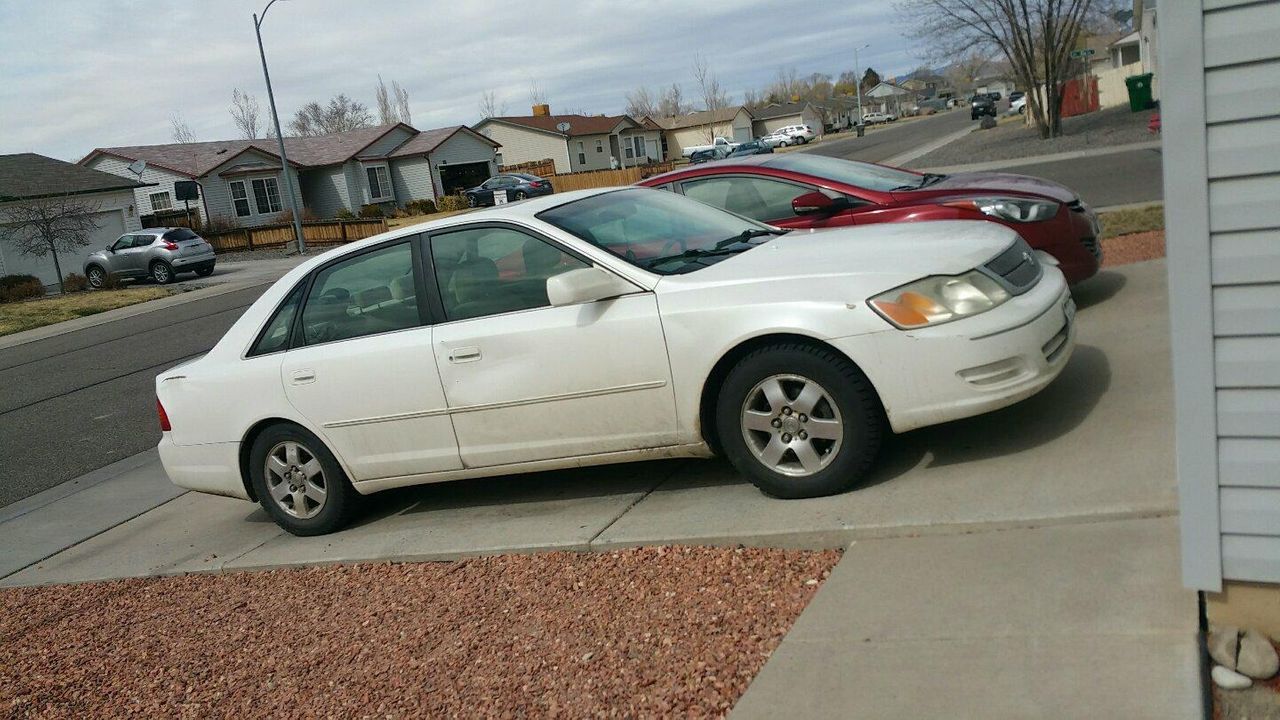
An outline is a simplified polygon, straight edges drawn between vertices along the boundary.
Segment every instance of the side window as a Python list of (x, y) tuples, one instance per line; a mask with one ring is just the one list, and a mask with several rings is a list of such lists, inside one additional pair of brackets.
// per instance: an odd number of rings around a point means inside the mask
[(682, 183), (684, 195), (700, 201), (757, 220), (766, 221), (796, 217), (790, 202), (796, 197), (812, 190), (812, 188), (770, 179), (747, 177), (716, 177)]
[(155, 236), (147, 234), (133, 235), (134, 240), (132, 246), (133, 248), (143, 248), (148, 247), (155, 241)]
[(430, 240), (433, 262), (446, 315), (449, 320), (459, 320), (549, 306), (546, 290), (546, 278), (569, 270), (585, 268), (587, 264), (540, 239), (519, 231), (507, 228), (485, 227), (433, 235)]
[(131, 247), (133, 242), (133, 235), (123, 235), (114, 242), (111, 246), (112, 251), (117, 251)]
[(272, 353), (287, 349), (291, 330), (298, 306), (305, 286), (304, 282), (298, 285), (286, 298), (285, 302), (280, 306), (248, 353), (250, 357)]
[(413, 327), (421, 324), (413, 273), (412, 252), (409, 242), (402, 242), (331, 265), (318, 273), (313, 282), (302, 313), (302, 332), (305, 343), (309, 345), (370, 335)]

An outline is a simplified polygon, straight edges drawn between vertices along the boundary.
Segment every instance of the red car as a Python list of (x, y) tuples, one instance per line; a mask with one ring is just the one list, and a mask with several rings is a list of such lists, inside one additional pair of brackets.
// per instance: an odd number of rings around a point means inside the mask
[(1094, 276), (1101, 262), (1100, 229), (1096, 214), (1068, 188), (1050, 181), (1015, 174), (972, 172), (949, 175), (929, 174), (806, 153), (789, 153), (741, 157), (684, 168), (642, 180), (638, 185), (669, 190), (775, 226), (793, 228), (820, 228), (886, 222), (963, 219), (995, 221), (1014, 229), (1033, 247), (1053, 255), (1070, 284)]

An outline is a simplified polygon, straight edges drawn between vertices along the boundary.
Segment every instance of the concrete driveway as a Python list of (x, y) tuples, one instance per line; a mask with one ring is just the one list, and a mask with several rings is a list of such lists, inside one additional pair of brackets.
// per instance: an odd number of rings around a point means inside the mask
[[(9, 585), (343, 561), (446, 559), (468, 554), (549, 549), (591, 549), (653, 543), (736, 543), (776, 546), (843, 547), (853, 540), (1165, 516), (1176, 513), (1172, 444), (1169, 354), (1164, 261), (1107, 270), (1078, 289), (1079, 346), (1061, 377), (1041, 394), (998, 413), (896, 436), (888, 442), (875, 472), (861, 487), (837, 497), (801, 501), (767, 499), (720, 461), (675, 461), (634, 464), (424, 486), (372, 496), (364, 519), (344, 532), (317, 538), (296, 538), (281, 532), (256, 505), (177, 490), (167, 483), (154, 457), (139, 457), (79, 488), (54, 489), (0, 513), (0, 546), (25, 549), (0, 570)], [(78, 538), (69, 516), (93, 529)]]

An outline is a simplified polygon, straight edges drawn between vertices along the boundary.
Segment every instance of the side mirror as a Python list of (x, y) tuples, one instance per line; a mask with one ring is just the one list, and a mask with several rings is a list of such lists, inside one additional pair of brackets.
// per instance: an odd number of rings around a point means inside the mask
[(831, 214), (848, 209), (851, 205), (846, 198), (832, 198), (821, 192), (815, 191), (800, 195), (792, 200), (792, 209), (798, 215)]
[(586, 303), (612, 298), (635, 292), (637, 288), (629, 282), (606, 270), (596, 267), (592, 267), (568, 271), (551, 277), (545, 282), (548, 299), (553, 306), (562, 306)]
[(114, 254), (115, 251), (113, 245), (107, 245), (105, 249), (108, 254)]

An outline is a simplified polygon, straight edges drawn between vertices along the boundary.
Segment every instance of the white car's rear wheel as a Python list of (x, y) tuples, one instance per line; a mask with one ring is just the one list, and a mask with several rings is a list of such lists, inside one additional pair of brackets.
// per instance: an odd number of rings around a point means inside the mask
[(747, 355), (730, 371), (721, 388), (716, 407), (716, 428), (725, 454), (735, 467), (767, 494), (784, 498), (814, 497), (841, 492), (855, 485), (870, 467), (878, 451), (883, 430), (883, 413), (879, 400), (866, 377), (852, 362), (829, 349), (792, 343), (762, 348)]
[(292, 534), (302, 536), (326, 534), (344, 526), (355, 513), (359, 498), (336, 459), (317, 437), (297, 425), (282, 423), (268, 428), (256, 438), (251, 449), (249, 461), (250, 479), (259, 502), (277, 524)]

